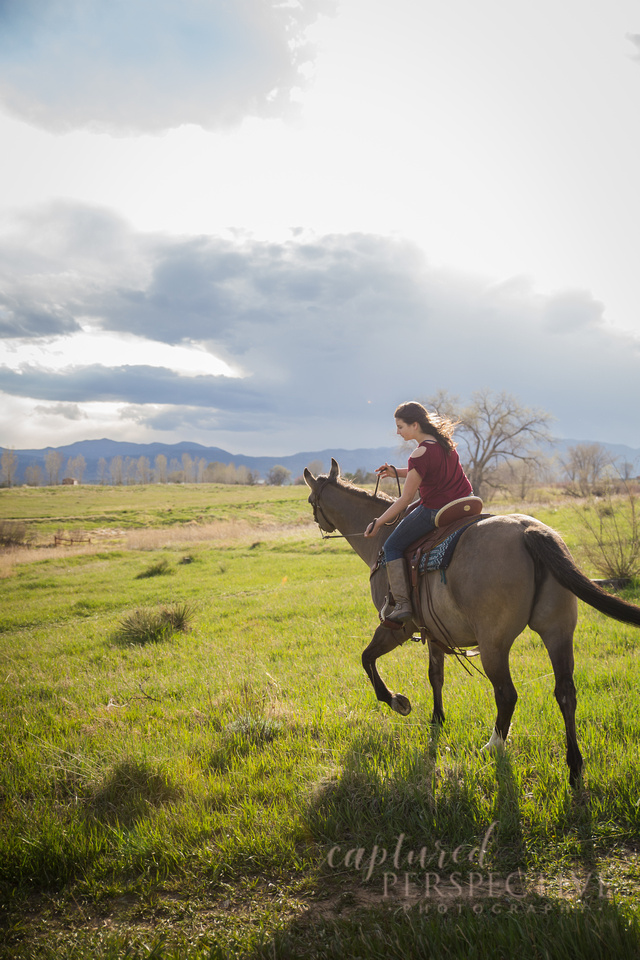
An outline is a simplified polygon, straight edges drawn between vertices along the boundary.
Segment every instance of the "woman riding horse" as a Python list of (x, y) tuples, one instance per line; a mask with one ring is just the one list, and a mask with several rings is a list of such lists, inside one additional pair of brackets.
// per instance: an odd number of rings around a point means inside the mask
[[(419, 504), (403, 519), (385, 542), (383, 549), (389, 583), (395, 602), (395, 609), (387, 616), (387, 620), (403, 623), (414, 617), (403, 553), (409, 545), (434, 529), (436, 516), (440, 508), (455, 500), (473, 495), (472, 487), (462, 468), (452, 437), (456, 424), (449, 420), (432, 417), (420, 403), (412, 401), (401, 404), (394, 412), (398, 435), (405, 441), (416, 441), (418, 445), (409, 458), (407, 468), (398, 468), (397, 474), (406, 478), (401, 496), (378, 518), (367, 526), (364, 537), (376, 536), (384, 524), (388, 523), (409, 507), (418, 492)], [(385, 463), (375, 471), (381, 477), (391, 476), (397, 469)]]

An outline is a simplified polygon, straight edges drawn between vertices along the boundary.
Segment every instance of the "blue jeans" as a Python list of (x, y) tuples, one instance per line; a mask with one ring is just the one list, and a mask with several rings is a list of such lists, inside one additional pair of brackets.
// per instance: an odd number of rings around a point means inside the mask
[(435, 520), (438, 510), (420, 505), (412, 510), (397, 526), (384, 544), (383, 551), (386, 563), (402, 558), (405, 550), (410, 544), (435, 528)]

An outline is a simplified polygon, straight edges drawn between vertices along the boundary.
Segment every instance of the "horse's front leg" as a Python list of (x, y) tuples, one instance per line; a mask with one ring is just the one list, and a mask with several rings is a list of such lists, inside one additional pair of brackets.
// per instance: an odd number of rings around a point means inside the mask
[(362, 654), (362, 662), (364, 669), (372, 684), (378, 700), (385, 703), (395, 711), (405, 716), (411, 712), (411, 705), (409, 700), (401, 694), (391, 693), (377, 671), (376, 660), (381, 656), (389, 652), (406, 641), (412, 632), (413, 625), (393, 629), (381, 625), (377, 628), (371, 641)]
[(443, 707), (442, 693), (444, 682), (444, 670), (445, 654), (439, 647), (429, 642), (429, 661), (428, 674), (433, 696), (433, 712), (431, 720), (431, 725), (440, 725), (444, 724), (445, 718)]

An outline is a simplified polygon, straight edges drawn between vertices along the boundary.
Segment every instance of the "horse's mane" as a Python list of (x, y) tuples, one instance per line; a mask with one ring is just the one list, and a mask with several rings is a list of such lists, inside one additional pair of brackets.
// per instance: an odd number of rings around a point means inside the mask
[(340, 476), (335, 478), (327, 478), (338, 486), (344, 489), (350, 493), (362, 499), (367, 499), (376, 501), (380, 501), (386, 504), (394, 502), (393, 498), (382, 492), (380, 492), (375, 495), (371, 492), (359, 487), (350, 481)]

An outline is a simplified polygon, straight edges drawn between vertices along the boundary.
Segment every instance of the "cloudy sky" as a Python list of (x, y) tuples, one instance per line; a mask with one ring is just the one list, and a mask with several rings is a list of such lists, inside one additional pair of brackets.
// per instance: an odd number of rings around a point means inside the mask
[(0, 0), (0, 446), (43, 447), (98, 437), (145, 442), (191, 440), (253, 455), (392, 444), (395, 404), (445, 389), (464, 398), (485, 387), (553, 413), (556, 436), (640, 445), (640, 281), (638, 233), (640, 218), (640, 3), (626, 0), (232, 0)]

